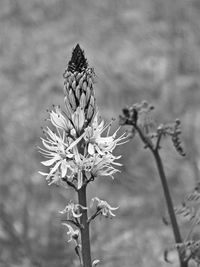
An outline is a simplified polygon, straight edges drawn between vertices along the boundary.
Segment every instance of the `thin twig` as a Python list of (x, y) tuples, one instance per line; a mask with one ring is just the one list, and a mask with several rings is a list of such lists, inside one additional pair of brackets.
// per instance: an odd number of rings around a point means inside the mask
[(64, 181), (77, 192), (77, 188), (76, 187), (72, 182), (68, 181), (65, 179)]
[(81, 229), (82, 226), (81, 225), (79, 222), (75, 222), (75, 221), (68, 219), (64, 219), (66, 220), (61, 220), (61, 222), (69, 222), (73, 224), (80, 229)]
[(97, 210), (93, 215), (91, 215), (87, 221), (88, 224), (98, 216), (101, 212), (101, 210)]
[(161, 133), (159, 133), (157, 140), (156, 145), (154, 150), (157, 151), (160, 149), (160, 145), (161, 139), (163, 135), (162, 131)]
[(141, 139), (146, 146), (153, 152), (154, 149), (152, 144), (149, 140), (149, 139), (145, 137), (141, 130), (138, 126), (137, 124), (133, 124), (133, 126), (138, 133)]

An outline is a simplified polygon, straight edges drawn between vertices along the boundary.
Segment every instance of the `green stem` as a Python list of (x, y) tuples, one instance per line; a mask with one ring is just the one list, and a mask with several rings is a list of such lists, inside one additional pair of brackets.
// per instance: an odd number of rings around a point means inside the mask
[[(177, 222), (173, 206), (172, 200), (169, 189), (166, 177), (164, 170), (162, 161), (159, 154), (158, 150), (154, 150), (153, 153), (156, 163), (161, 181), (167, 205), (168, 211), (170, 218), (174, 235), (175, 241), (177, 243), (182, 243), (182, 239), (181, 236)], [(184, 261), (180, 254), (179, 252), (180, 267), (186, 267), (188, 266), (188, 262)]]
[[(83, 267), (92, 267), (91, 257), (90, 242), (90, 237), (88, 220), (87, 209), (82, 209), (81, 212), (82, 212), (82, 216), (80, 218), (80, 223), (83, 227), (81, 229), (81, 237), (82, 253)], [(83, 206), (83, 207), (87, 207), (86, 190), (86, 186), (82, 186), (82, 187), (78, 192), (78, 198), (79, 204)]]

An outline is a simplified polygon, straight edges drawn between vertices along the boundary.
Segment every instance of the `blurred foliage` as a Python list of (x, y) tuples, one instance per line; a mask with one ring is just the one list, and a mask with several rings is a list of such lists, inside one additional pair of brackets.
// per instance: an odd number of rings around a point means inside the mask
[[(78, 266), (71, 244), (67, 244), (66, 232), (61, 226), (58, 211), (63, 209), (68, 200), (74, 197), (72, 193), (56, 187), (48, 187), (37, 171), (41, 170), (40, 157), (35, 148), (41, 134), (40, 126), (44, 125), (44, 120), (47, 116), (45, 110), (53, 104), (63, 104), (63, 83), (62, 74), (75, 44), (79, 42), (85, 51), (91, 66), (94, 66), (97, 75), (96, 94), (100, 111), (106, 119), (117, 117), (122, 107), (144, 99), (154, 103), (156, 107), (156, 120), (167, 122), (178, 116), (182, 121), (187, 156), (183, 161), (166, 140), (162, 153), (175, 204), (187, 192), (191, 189), (199, 178), (199, 160), (200, 154), (198, 134), (200, 130), (200, 74), (200, 4), (198, 0), (88, 0), (0, 0), (0, 105), (1, 109), (0, 126), (1, 161), (0, 200), (0, 267), (15, 267), (19, 266), (34, 267)], [(161, 219), (166, 212), (160, 184), (150, 153), (144, 150), (137, 138), (117, 150), (122, 156), (123, 169), (114, 181), (100, 177), (97, 183), (90, 186), (89, 197), (97, 196), (105, 199), (115, 206), (121, 206), (114, 221), (98, 220), (93, 224), (91, 233), (93, 257), (101, 260), (101, 266), (107, 267), (130, 266), (167, 266), (163, 259), (164, 248), (173, 241), (171, 229), (163, 225)]]

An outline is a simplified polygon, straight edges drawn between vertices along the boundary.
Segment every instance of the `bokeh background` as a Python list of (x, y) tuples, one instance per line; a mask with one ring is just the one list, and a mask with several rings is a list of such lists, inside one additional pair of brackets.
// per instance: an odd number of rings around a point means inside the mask
[[(190, 191), (199, 179), (200, 131), (200, 0), (33, 0), (32, 0), (0, 0), (0, 177), (0, 267), (57, 267), (78, 266), (72, 244), (67, 242), (66, 229), (61, 226), (61, 218), (58, 211), (63, 209), (69, 200), (74, 198), (73, 192), (56, 187), (48, 187), (44, 178), (37, 173), (43, 168), (40, 163), (42, 159), (35, 148), (36, 144), (40, 144), (41, 126), (45, 126), (46, 110), (53, 104), (63, 104), (63, 80), (62, 75), (76, 43), (80, 43), (85, 52), (91, 67), (95, 67), (96, 79), (95, 89), (97, 100), (101, 114), (107, 120), (118, 117), (123, 107), (144, 99), (155, 105), (155, 117), (158, 122), (169, 122), (178, 117), (182, 120), (183, 138), (187, 154), (183, 160), (167, 140), (163, 143), (162, 157), (175, 204), (180, 203), (186, 193)], [(94, 259), (101, 259), (101, 267), (127, 267), (131, 266), (144, 267), (169, 266), (163, 259), (163, 251), (174, 242), (171, 229), (163, 224), (162, 219), (167, 213), (162, 190), (153, 159), (150, 153), (144, 149), (139, 139), (135, 137), (132, 141), (117, 150), (115, 154), (121, 154), (123, 166), (114, 180), (102, 177), (89, 187), (88, 198), (96, 196), (106, 199), (112, 206), (120, 206), (116, 218), (109, 220), (100, 217), (93, 223), (91, 231), (92, 253)], [(175, 254), (172, 266), (178, 266)]]

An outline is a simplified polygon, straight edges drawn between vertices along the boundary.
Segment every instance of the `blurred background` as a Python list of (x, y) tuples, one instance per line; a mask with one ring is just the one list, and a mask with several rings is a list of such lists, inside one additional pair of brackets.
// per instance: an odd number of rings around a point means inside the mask
[[(94, 67), (97, 76), (95, 87), (97, 101), (102, 116), (108, 120), (113, 117), (118, 118), (123, 107), (145, 99), (155, 105), (155, 117), (158, 122), (169, 122), (178, 117), (182, 120), (183, 138), (187, 156), (183, 159), (177, 154), (169, 141), (164, 142), (162, 153), (166, 172), (175, 204), (180, 203), (186, 193), (190, 191), (199, 179), (200, 142), (198, 137), (200, 130), (200, 0), (72, 0), (0, 0), (0, 154), (0, 267), (57, 267), (78, 266), (72, 243), (67, 243), (67, 230), (60, 225), (61, 218), (58, 211), (63, 209), (69, 200), (74, 198), (73, 192), (56, 187), (48, 187), (44, 178), (37, 173), (43, 168), (40, 163), (42, 159), (35, 149), (36, 144), (40, 144), (41, 126), (45, 126), (46, 110), (54, 104), (63, 104), (63, 80), (62, 75), (71, 55), (72, 49), (78, 42), (84, 50), (91, 67)], [(114, 180), (102, 177), (89, 187), (88, 198), (96, 196), (105, 199), (113, 206), (120, 206), (116, 218), (110, 220), (99, 217), (92, 225), (91, 234), (93, 259), (101, 259), (100, 267), (125, 267), (134, 266), (141, 267), (170, 266), (163, 260), (163, 251), (174, 242), (171, 229), (163, 224), (162, 219), (167, 213), (160, 182), (151, 153), (145, 150), (137, 137), (117, 150), (116, 155), (121, 153), (123, 166), (120, 174), (116, 175)], [(178, 266), (176, 258), (171, 266)]]

